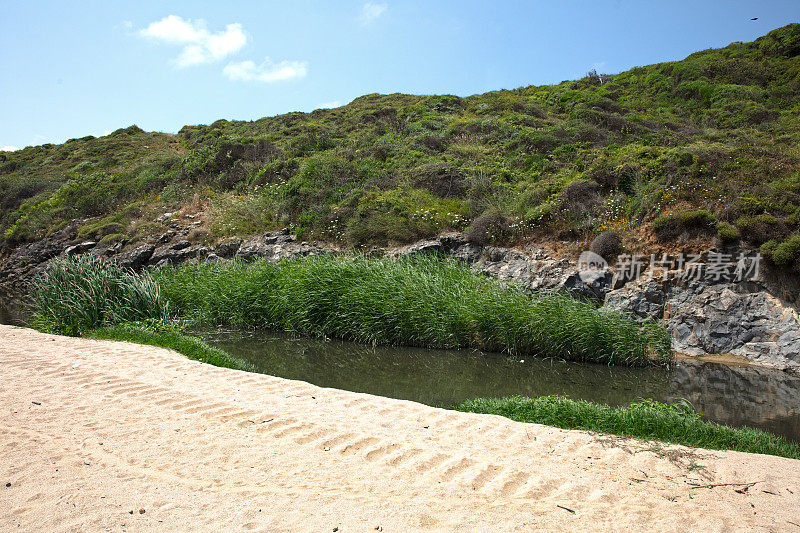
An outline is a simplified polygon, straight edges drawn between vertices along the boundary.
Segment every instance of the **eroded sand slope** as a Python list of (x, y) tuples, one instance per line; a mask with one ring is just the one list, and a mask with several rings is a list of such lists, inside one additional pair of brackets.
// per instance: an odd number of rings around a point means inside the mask
[[(305, 383), (212, 367), (194, 362), (167, 350), (124, 343), (82, 340), (41, 334), (31, 330), (0, 326), (0, 451), (0, 530), (23, 530), (248, 530), (341, 531), (478, 530), (595, 529), (704, 530), (754, 529), (800, 531), (800, 461), (754, 455), (659, 446), (509, 421), (500, 417), (452, 412), (409, 402), (312, 386)], [(759, 482), (744, 490), (745, 485), (696, 486)]]

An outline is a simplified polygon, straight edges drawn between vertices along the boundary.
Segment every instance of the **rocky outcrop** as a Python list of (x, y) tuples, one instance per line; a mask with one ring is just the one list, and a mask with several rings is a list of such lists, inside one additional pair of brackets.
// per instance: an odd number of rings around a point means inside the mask
[(754, 361), (784, 368), (800, 369), (800, 316), (794, 307), (772, 295), (759, 282), (709, 284), (700, 282), (688, 283), (675, 283), (643, 280), (629, 283), (622, 288), (609, 292), (605, 302), (607, 308), (625, 311), (638, 318), (663, 320), (672, 333), (675, 350), (691, 355), (728, 353), (744, 356)]
[(315, 242), (309, 243), (296, 241), (295, 237), (286, 230), (283, 230), (249, 238), (242, 241), (234, 255), (238, 259), (244, 260), (265, 259), (272, 262), (293, 257), (303, 257), (328, 252), (335, 252), (335, 248), (324, 246)]
[(117, 260), (120, 265), (137, 270), (145, 266), (152, 256), (156, 248), (154, 244), (144, 244), (120, 254)]
[(65, 252), (71, 245), (76, 244), (77, 234), (77, 229), (83, 221), (77, 219), (60, 231), (42, 240), (16, 246), (0, 268), (0, 300), (6, 320), (12, 323), (20, 323), (24, 321), (26, 313), (26, 298), (29, 282), (37, 277), (44, 269), (49, 260)]
[(584, 281), (579, 274), (577, 264), (566, 259), (557, 259), (552, 257), (542, 248), (530, 247), (524, 252), (496, 247), (487, 247), (476, 265), (477, 270), (500, 280), (517, 284), (531, 291), (549, 290), (554, 291), (564, 290), (575, 296), (602, 301), (610, 289), (613, 275), (608, 269), (595, 279)]

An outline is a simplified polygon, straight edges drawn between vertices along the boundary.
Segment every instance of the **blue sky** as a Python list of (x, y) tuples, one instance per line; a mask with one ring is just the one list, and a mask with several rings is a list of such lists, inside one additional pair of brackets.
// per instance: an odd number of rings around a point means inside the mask
[(249, 120), (290, 111), (342, 105), (363, 94), (401, 92), (423, 94), (447, 93), (465, 96), (495, 89), (554, 83), (583, 76), (591, 68), (612, 74), (639, 65), (679, 59), (700, 49), (723, 46), (735, 40), (748, 41), (800, 18), (798, 1), (546, 1), (341, 1), (163, 2), (137, 1), (32, 2), (3, 0), (0, 29), (0, 148), (34, 145), (88, 135), (100, 135), (134, 123), (147, 130), (175, 132), (186, 124), (210, 123), (219, 118)]

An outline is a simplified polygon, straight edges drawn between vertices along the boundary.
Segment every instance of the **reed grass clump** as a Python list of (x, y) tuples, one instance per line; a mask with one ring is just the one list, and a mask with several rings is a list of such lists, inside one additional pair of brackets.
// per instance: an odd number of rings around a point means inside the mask
[(160, 288), (148, 273), (137, 273), (101, 259), (85, 256), (59, 258), (53, 261), (45, 272), (34, 281), (32, 293), (33, 312), (30, 324), (37, 329), (53, 333), (75, 336), (81, 335), (92, 329), (130, 321), (150, 319), (167, 319), (169, 314), (169, 304), (162, 294)]
[(706, 421), (685, 402), (667, 403), (645, 400), (623, 407), (614, 408), (604, 405), (582, 400), (574, 400), (561, 396), (545, 396), (536, 398), (515, 397), (495, 399), (481, 398), (467, 401), (454, 407), (455, 410), (479, 413), (500, 415), (521, 422), (535, 423), (567, 429), (583, 429), (616, 435), (671, 443), (716, 450), (731, 450), (772, 455), (800, 459), (800, 446), (780, 436), (752, 428), (735, 428)]
[(670, 358), (670, 338), (662, 326), (654, 324), (641, 325), (622, 315), (597, 310), (592, 304), (559, 294), (526, 295), (522, 290), (477, 274), (457, 261), (425, 256), (400, 259), (330, 256), (270, 262), (191, 263), (155, 272), (155, 279), (175, 311), (200, 327), (222, 326), (243, 329), (281, 329), (304, 335), (340, 338), (364, 343), (404, 345), (437, 348), (475, 348), (536, 356), (618, 364), (641, 365)]

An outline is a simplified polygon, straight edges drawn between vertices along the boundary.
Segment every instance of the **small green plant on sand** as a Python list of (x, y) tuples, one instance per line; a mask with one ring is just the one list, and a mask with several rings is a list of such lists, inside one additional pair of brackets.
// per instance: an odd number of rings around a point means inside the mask
[(702, 420), (701, 416), (686, 402), (663, 403), (652, 400), (643, 400), (624, 407), (615, 408), (583, 400), (575, 400), (562, 396), (545, 396), (536, 398), (515, 397), (494, 399), (482, 398), (466, 401), (453, 408), (460, 411), (501, 415), (516, 421), (541, 424), (566, 429), (581, 429), (648, 440), (655, 440), (695, 447), (719, 450), (731, 450), (772, 455), (800, 459), (800, 446), (774, 434), (751, 428), (734, 428)]

